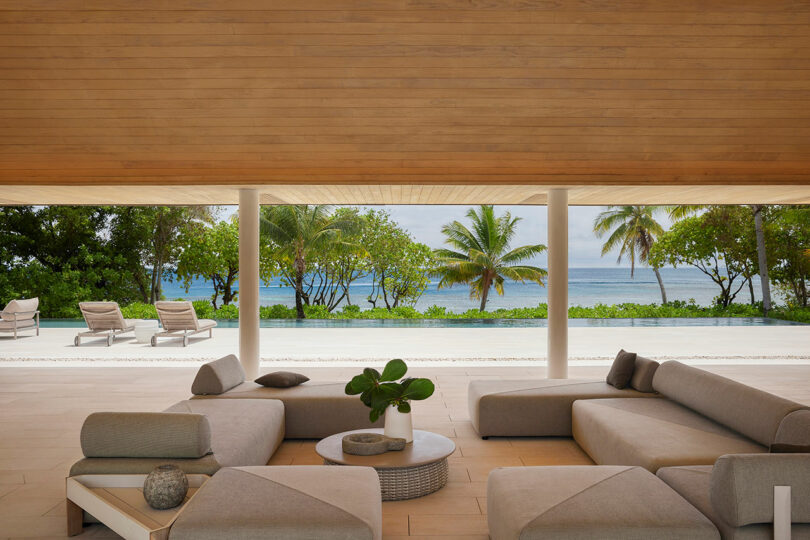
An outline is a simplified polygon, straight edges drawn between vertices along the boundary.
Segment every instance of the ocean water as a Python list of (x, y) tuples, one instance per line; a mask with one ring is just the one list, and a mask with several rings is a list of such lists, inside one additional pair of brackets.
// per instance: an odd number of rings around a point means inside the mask
[[(637, 303), (645, 304), (661, 302), (660, 290), (653, 271), (648, 268), (638, 268), (632, 280), (628, 268), (570, 268), (569, 273), (569, 305), (590, 306), (598, 304)], [(709, 306), (719, 293), (719, 287), (700, 271), (693, 268), (663, 268), (661, 272), (669, 300), (695, 301), (699, 305)], [(547, 302), (547, 289), (534, 283), (522, 283), (506, 282), (503, 296), (497, 295), (493, 289), (490, 293), (487, 309), (530, 307)], [(434, 305), (445, 307), (450, 311), (459, 312), (478, 308), (479, 302), (469, 298), (469, 290), (465, 285), (439, 290), (435, 280), (415, 304), (415, 309), (422, 310)], [(167, 299), (209, 300), (213, 291), (209, 283), (199, 280), (194, 282), (187, 292), (179, 283), (164, 282), (164, 294)], [(294, 289), (276, 282), (260, 288), (260, 305), (281, 304), (294, 307)], [(361, 280), (350, 286), (350, 301), (364, 309), (372, 307), (367, 301), (371, 285), (368, 280)], [(747, 303), (751, 300), (747, 284), (737, 295), (736, 303)], [(758, 280), (754, 280), (755, 298), (762, 300)]]

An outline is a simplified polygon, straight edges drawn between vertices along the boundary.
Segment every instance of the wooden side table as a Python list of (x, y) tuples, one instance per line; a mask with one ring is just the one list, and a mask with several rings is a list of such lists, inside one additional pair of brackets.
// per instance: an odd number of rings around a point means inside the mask
[(448, 466), (447, 457), (455, 451), (455, 443), (447, 437), (426, 431), (414, 430), (414, 441), (406, 445), (403, 451), (390, 451), (382, 454), (369, 456), (360, 456), (342, 453), (342, 440), (345, 435), (362, 432), (383, 433), (384, 429), (365, 429), (339, 433), (319, 441), (316, 446), (316, 452), (323, 458), (326, 465), (366, 466), (372, 467), (377, 471), (380, 481), (383, 501), (394, 501), (421, 497), (437, 491), (446, 485), (448, 476)]

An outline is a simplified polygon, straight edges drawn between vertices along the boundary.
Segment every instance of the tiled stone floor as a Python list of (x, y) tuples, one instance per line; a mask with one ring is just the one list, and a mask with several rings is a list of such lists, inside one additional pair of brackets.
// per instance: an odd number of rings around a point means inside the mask
[[(78, 434), (84, 417), (96, 410), (160, 410), (188, 396), (194, 368), (129, 367), (17, 368), (0, 367), (0, 538), (65, 538), (64, 479), (71, 464), (81, 456)], [(444, 434), (454, 439), (458, 448), (450, 460), (450, 481), (447, 487), (430, 496), (409, 501), (389, 502), (383, 504), (385, 538), (392, 540), (408, 537), (476, 540), (487, 538), (486, 513), (486, 479), (491, 468), (507, 466), (591, 463), (571, 439), (479, 439), (467, 419), (466, 383), (477, 378), (525, 378), (545, 376), (545, 368), (505, 367), (475, 367), (413, 368), (410, 375), (431, 377), (437, 384), (437, 393), (427, 401), (414, 404), (415, 427)], [(810, 366), (744, 365), (707, 367), (709, 370), (810, 405)], [(270, 464), (320, 464), (313, 441), (286, 441), (274, 456)], [(295, 368), (306, 373), (314, 380), (346, 380), (356, 372), (353, 368)], [(571, 377), (603, 377), (608, 367), (577, 367), (571, 369)], [(82, 538), (118, 538), (102, 525), (87, 527)]]

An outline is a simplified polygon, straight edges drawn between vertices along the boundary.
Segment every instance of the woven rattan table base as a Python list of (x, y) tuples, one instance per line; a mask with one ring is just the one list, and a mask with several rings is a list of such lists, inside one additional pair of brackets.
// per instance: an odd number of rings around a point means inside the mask
[[(448, 463), (446, 458), (435, 462), (411, 467), (391, 468), (375, 468), (379, 476), (383, 501), (393, 501), (410, 499), (425, 496), (438, 490), (446, 485), (448, 478)], [(332, 461), (324, 459), (324, 465), (343, 465)]]

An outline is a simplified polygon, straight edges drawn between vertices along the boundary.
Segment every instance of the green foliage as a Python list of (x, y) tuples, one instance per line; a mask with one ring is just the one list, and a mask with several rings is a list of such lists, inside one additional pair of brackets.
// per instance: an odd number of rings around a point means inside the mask
[(157, 311), (154, 305), (140, 302), (136, 302), (131, 304), (121, 307), (121, 311), (124, 318), (129, 319), (158, 319)]
[(239, 311), (237, 306), (232, 304), (224, 305), (217, 309), (214, 314), (213, 318), (218, 319), (229, 320), (227, 319), (235, 320), (239, 318)]
[(194, 309), (198, 319), (211, 319), (215, 318), (215, 311), (213, 307), (210, 302), (202, 300), (197, 300), (192, 302)]
[(211, 226), (189, 228), (181, 238), (182, 251), (178, 258), (176, 274), (183, 282), (186, 292), (188, 292), (193, 280), (201, 277), (210, 282), (214, 289), (211, 301), (213, 308), (217, 310), (217, 302), (221, 294), (224, 307), (236, 300), (237, 292), (232, 289), (238, 276), (239, 266), (238, 239), (239, 233), (237, 220), (223, 221)]
[(260, 306), (260, 317), (264, 319), (292, 319), (296, 318), (296, 310), (280, 304), (269, 306)]
[(465, 284), (469, 286), (471, 298), (480, 299), (480, 311), (484, 311), (490, 289), (494, 287), (499, 296), (504, 294), (503, 284), (505, 279), (523, 282), (530, 280), (542, 285), (547, 271), (537, 267), (519, 264), (545, 251), (546, 247), (540, 244), (522, 246), (510, 250), (510, 242), (514, 236), (519, 218), (513, 218), (509, 212), (499, 217), (495, 216), (493, 205), (481, 205), (478, 210), (470, 209), (467, 214), (472, 223), (472, 231), (459, 221), (454, 221), (442, 227), (442, 232), (446, 237), (445, 243), (453, 249), (439, 249), (434, 252), (439, 261), (439, 266), (432, 272), (441, 279), (437, 288), (451, 287), (456, 284)]
[(807, 308), (810, 301), (810, 259), (806, 251), (810, 246), (810, 206), (768, 208), (766, 238), (771, 279), (786, 299), (790, 308)]
[(407, 372), (407, 365), (400, 359), (393, 359), (387, 363), (382, 373), (372, 368), (365, 368), (362, 374), (356, 376), (345, 386), (345, 394), (350, 395), (359, 395), (362, 402), (371, 409), (369, 418), (371, 422), (376, 422), (389, 406), (396, 406), (399, 412), (406, 413), (411, 412), (410, 401), (427, 399), (435, 392), (435, 385), (427, 378), (406, 378), (397, 383)]

